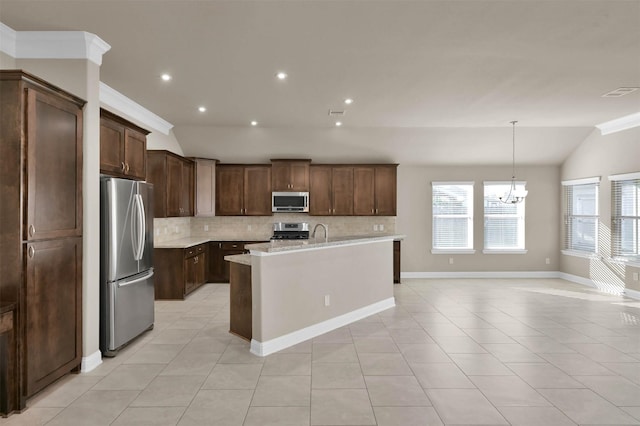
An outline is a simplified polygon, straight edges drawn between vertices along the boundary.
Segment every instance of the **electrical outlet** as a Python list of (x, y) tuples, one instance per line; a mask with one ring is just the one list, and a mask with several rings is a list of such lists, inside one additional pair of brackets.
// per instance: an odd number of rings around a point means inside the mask
[(633, 276), (633, 280), (636, 281), (640, 280), (639, 279), (639, 274), (638, 272), (634, 272), (632, 276)]
[(545, 261), (545, 262), (548, 266), (550, 263), (550, 258), (546, 258)]
[(373, 226), (373, 230), (376, 231), (378, 231), (379, 227), (377, 224), (374, 224)]
[(384, 225), (382, 224), (379, 225), (379, 230), (382, 231), (384, 231)]
[(209, 230), (209, 226), (208, 225), (204, 225), (204, 231), (208, 231)]
[(324, 300), (324, 306), (326, 307), (330, 306), (330, 295), (325, 295)]
[(247, 226), (247, 230), (250, 231), (252, 230), (252, 225), (250, 224), (248, 225)]
[(158, 228), (155, 230), (155, 235), (160, 235), (161, 230)]
[(449, 264), (453, 264), (454, 262), (454, 260), (451, 256), (449, 259)]

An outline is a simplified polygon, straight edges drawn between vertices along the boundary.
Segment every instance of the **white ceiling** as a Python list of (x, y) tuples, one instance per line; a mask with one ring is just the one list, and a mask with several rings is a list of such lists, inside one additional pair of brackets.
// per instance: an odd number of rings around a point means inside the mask
[[(640, 1), (522, 1), (287, 1), (95, 0), (73, 1), (0, 1), (0, 21), (18, 31), (51, 30), (79, 30), (94, 33), (113, 47), (104, 57), (101, 72), (102, 81), (175, 125), (176, 134), (186, 154), (193, 155), (207, 151), (203, 141), (188, 137), (205, 127), (245, 128), (252, 119), (277, 132), (307, 131), (321, 135), (335, 125), (326, 112), (330, 109), (346, 109), (343, 128), (353, 133), (404, 132), (438, 138), (436, 153), (451, 148), (462, 161), (469, 155), (470, 133), (484, 143), (499, 138), (495, 146), (486, 146), (490, 163), (494, 150), (510, 150), (510, 120), (518, 120), (522, 130), (524, 163), (559, 164), (599, 123), (640, 111), (640, 90), (621, 98), (602, 98), (603, 94), (622, 86), (640, 87)], [(286, 82), (277, 81), (273, 75), (281, 69), (290, 75)], [(169, 84), (159, 79), (163, 71), (174, 75)], [(350, 107), (341, 103), (346, 96), (356, 99)], [(200, 104), (209, 108), (204, 115), (196, 110)], [(408, 140), (409, 149), (420, 151), (420, 147)], [(510, 152), (496, 162), (509, 163)], [(399, 157), (412, 158), (409, 150)]]

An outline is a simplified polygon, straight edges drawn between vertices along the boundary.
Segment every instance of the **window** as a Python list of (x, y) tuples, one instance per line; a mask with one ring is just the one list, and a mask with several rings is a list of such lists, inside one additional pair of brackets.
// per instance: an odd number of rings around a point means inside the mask
[(633, 173), (623, 175), (611, 176), (612, 184), (612, 255), (616, 257), (635, 262), (640, 261), (640, 173)]
[[(509, 182), (484, 182), (484, 253), (499, 252), (524, 252), (525, 248), (525, 206), (526, 200), (519, 203), (511, 204), (502, 203), (498, 198), (509, 192), (511, 183)], [(526, 183), (522, 182), (516, 182), (516, 190), (524, 191)]]
[(432, 209), (433, 219), (432, 223), (433, 239), (433, 253), (442, 252), (473, 252), (473, 182), (432, 182)]
[(598, 230), (598, 202), (599, 184), (600, 178), (596, 177), (562, 182), (563, 187), (564, 209), (565, 213), (564, 224), (564, 233), (563, 249), (570, 252), (587, 254), (594, 254), (597, 252)]

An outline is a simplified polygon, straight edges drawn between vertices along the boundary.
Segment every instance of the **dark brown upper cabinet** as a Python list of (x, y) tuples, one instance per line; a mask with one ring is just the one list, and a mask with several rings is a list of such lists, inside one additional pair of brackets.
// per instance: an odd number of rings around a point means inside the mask
[(147, 155), (147, 181), (154, 184), (154, 217), (158, 218), (188, 216), (193, 216), (194, 194), (194, 161), (164, 150), (148, 150)]
[(146, 180), (146, 136), (149, 132), (122, 118), (101, 108), (100, 133), (100, 171), (104, 174), (138, 180)]
[(240, 216), (244, 215), (265, 216), (272, 216), (271, 207), (271, 165), (246, 165), (218, 164), (216, 168), (216, 215), (225, 216), (223, 215)]
[(309, 170), (311, 160), (288, 160), (272, 159), (272, 191), (286, 191), (305, 192), (309, 191)]

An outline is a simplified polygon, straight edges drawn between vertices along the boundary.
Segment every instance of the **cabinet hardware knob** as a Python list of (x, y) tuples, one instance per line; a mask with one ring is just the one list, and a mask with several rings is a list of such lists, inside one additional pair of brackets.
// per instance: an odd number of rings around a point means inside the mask
[(29, 246), (28, 251), (28, 256), (31, 258), (33, 258), (35, 254), (35, 250), (33, 246)]
[(374, 213), (374, 209), (371, 209), (371, 213)]
[(123, 172), (126, 172), (126, 167), (124, 162), (121, 162), (121, 168)]
[(375, 211), (376, 215), (378, 213), (378, 209), (376, 207)]
[(30, 225), (28, 230), (29, 236), (33, 237), (35, 233), (35, 229), (34, 225)]
[(127, 163), (125, 164), (126, 168), (125, 172), (128, 173), (130, 169), (129, 164)]

